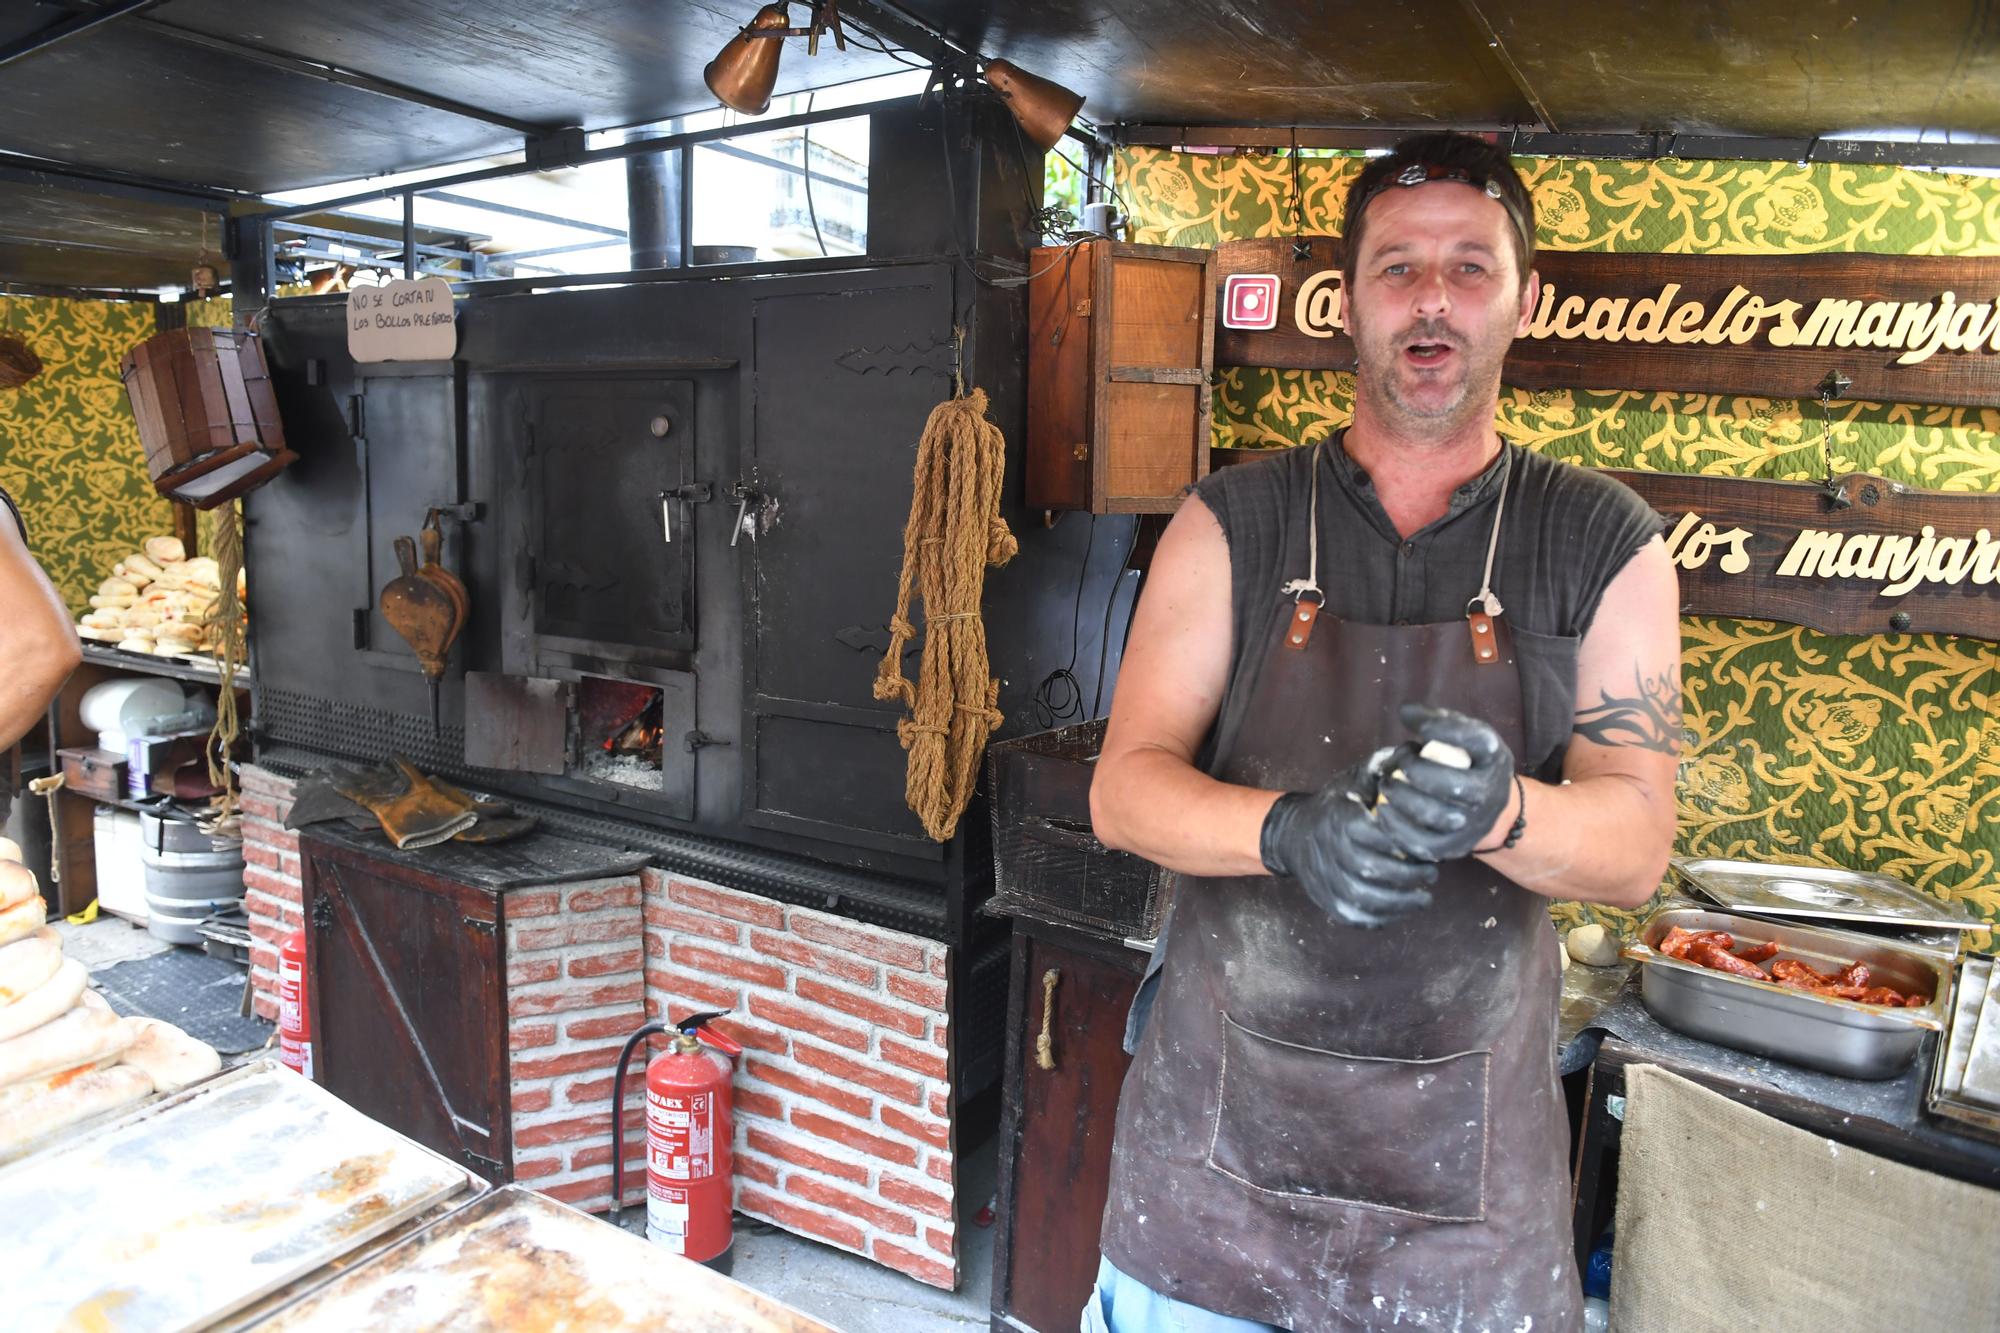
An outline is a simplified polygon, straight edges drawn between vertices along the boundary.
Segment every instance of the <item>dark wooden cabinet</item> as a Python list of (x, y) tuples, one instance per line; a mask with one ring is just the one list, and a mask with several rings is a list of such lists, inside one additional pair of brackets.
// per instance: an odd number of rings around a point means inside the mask
[[(993, 1285), (992, 1322), (994, 1329), (1065, 1333), (1078, 1328), (1081, 1312), (1095, 1280), (1117, 1102), (1129, 1061), (1121, 1046), (1127, 1011), (1147, 956), (1116, 942), (1019, 919), (1012, 945), (1011, 988), (1000, 1145), (999, 1214)], [(1038, 1038), (1048, 1031), (1052, 1068), (1044, 1069), (1038, 1057)]]
[(315, 1079), (351, 1105), (498, 1184), (511, 1179), (503, 896), (498, 890), (448, 878), (309, 833), (300, 839)]

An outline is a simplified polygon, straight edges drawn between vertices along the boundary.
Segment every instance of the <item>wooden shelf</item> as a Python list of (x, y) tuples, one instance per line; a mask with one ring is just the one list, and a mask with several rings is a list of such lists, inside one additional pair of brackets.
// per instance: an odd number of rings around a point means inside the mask
[[(140, 654), (87, 642), (83, 647), (84, 661), (117, 670), (206, 684), (219, 685), (222, 679), (218, 667), (208, 658)], [(239, 667), (232, 682), (236, 689), (250, 688), (250, 674), (247, 667)]]

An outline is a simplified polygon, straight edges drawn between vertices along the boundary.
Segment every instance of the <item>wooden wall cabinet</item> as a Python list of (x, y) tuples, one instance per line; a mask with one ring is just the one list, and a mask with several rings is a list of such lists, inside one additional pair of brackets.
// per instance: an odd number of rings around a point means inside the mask
[(1167, 513), (1177, 508), (1185, 489), (1208, 473), (1213, 355), (1214, 289), (1212, 251), (1121, 243), (1102, 238), (1073, 246), (1036, 249), (1030, 262), (1026, 505), (1033, 508), (1111, 513)]
[[(1068, 1333), (1076, 1329), (1096, 1276), (1117, 1103), (1129, 1060), (1121, 1048), (1126, 1016), (1147, 956), (1113, 941), (1019, 919), (1014, 937), (1000, 1141), (998, 1217), (991, 1310), (992, 1329)], [(1035, 1051), (1046, 1020), (1054, 1069), (1041, 1069)], [(1052, 997), (1043, 980), (1052, 969), (1056, 974)]]

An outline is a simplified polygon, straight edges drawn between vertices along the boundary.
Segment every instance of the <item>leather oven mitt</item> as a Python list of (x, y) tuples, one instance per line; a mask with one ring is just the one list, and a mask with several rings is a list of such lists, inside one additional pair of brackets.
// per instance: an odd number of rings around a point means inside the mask
[(455, 835), (458, 841), (480, 845), (504, 842), (533, 831), (540, 824), (537, 815), (520, 815), (510, 803), (474, 798), (440, 778), (430, 778), (431, 784), (449, 797), (466, 801), (477, 817), (475, 824)]
[(363, 769), (335, 768), (332, 772), (336, 790), (372, 810), (387, 836), (398, 849), (424, 848), (448, 841), (478, 821), (470, 799), (454, 789), (452, 795), (440, 790), (422, 773), (397, 756), (393, 769)]

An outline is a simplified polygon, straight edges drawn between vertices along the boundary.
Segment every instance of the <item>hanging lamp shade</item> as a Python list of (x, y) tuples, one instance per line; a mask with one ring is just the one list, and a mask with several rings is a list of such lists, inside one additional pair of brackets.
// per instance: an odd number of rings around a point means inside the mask
[(1028, 72), (1003, 59), (989, 61), (983, 71), (983, 78), (1001, 96), (1028, 139), (1045, 152), (1051, 150), (1063, 136), (1084, 104), (1084, 98), (1054, 82)]
[(783, 45), (783, 34), (791, 27), (786, 3), (765, 4), (742, 31), (732, 38), (704, 70), (704, 83), (723, 105), (745, 114), (760, 115), (768, 110), (777, 77)]

